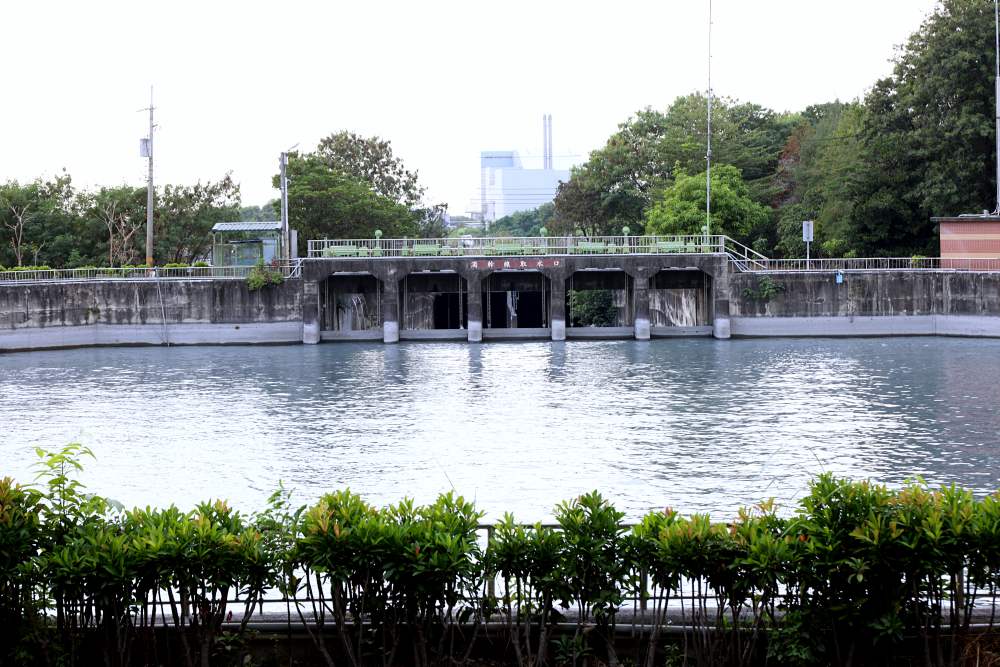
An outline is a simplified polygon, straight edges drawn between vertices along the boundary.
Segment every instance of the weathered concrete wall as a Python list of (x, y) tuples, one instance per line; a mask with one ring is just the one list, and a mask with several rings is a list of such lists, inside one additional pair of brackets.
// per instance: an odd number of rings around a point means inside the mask
[(301, 281), (297, 280), (251, 292), (243, 280), (194, 280), (136, 281), (110, 280), (99, 282), (56, 283), (19, 285), (0, 285), (0, 351), (90, 345), (141, 344), (206, 344), (302, 342)]
[[(550, 328), (526, 331), (486, 332), (487, 338), (549, 335), (555, 341), (571, 336), (634, 336), (640, 339), (671, 335), (760, 336), (949, 335), (1000, 337), (1000, 273), (928, 271), (845, 272), (843, 284), (837, 284), (835, 272), (753, 274), (730, 273), (724, 259), (710, 256), (571, 256), (539, 269), (550, 283)], [(383, 261), (368, 259), (325, 260), (307, 263), (304, 278), (286, 281), (283, 285), (250, 293), (242, 280), (166, 280), (161, 282), (114, 280), (94, 282), (0, 285), (0, 351), (94, 345), (271, 343), (318, 342), (321, 337), (318, 284), (332, 274), (370, 273), (381, 282), (382, 329), (359, 332), (351, 338), (396, 341), (402, 338), (432, 338), (461, 335), (474, 342), (482, 341), (482, 281), (504, 265), (498, 259), (495, 266), (473, 265), (474, 258), (430, 258)], [(618, 268), (632, 277), (635, 303), (635, 326), (597, 331), (565, 327), (565, 281), (577, 270)], [(406, 275), (427, 270), (452, 271), (467, 280), (469, 330), (415, 332), (401, 329), (399, 320), (399, 280)], [(705, 319), (694, 326), (651, 326), (649, 304), (660, 270), (700, 269), (710, 292), (706, 292)], [(764, 295), (766, 280), (776, 288)]]
[[(750, 336), (919, 335), (1000, 336), (1000, 273), (981, 273), (938, 271), (886, 271), (882, 272), (843, 272), (843, 283), (838, 285), (836, 272), (750, 274), (731, 274), (730, 279), (730, 307), (733, 335)], [(767, 280), (774, 286), (771, 295), (765, 295)]]
[[(566, 280), (577, 271), (594, 270), (621, 270), (631, 276), (635, 302), (634, 325), (615, 332), (599, 332), (603, 335), (630, 336), (643, 340), (659, 334), (651, 330), (648, 299), (650, 281), (661, 271), (682, 270), (700, 270), (711, 279), (711, 334), (721, 338), (729, 338), (729, 294), (727, 257), (716, 255), (575, 255), (552, 257), (529, 256), (521, 257), (421, 257), (388, 259), (376, 258), (327, 258), (310, 260), (303, 264), (304, 293), (303, 318), (304, 342), (318, 342), (320, 338), (318, 302), (313, 304), (319, 283), (336, 274), (355, 275), (360, 273), (373, 275), (382, 285), (383, 341), (396, 343), (402, 336), (399, 319), (399, 283), (406, 275), (428, 271), (454, 272), (466, 280), (467, 306), (467, 341), (478, 342), (483, 341), (482, 282), (494, 273), (508, 269), (536, 270), (549, 279), (550, 336), (552, 340), (565, 340), (567, 335), (584, 337), (593, 333), (566, 327)], [(412, 331), (402, 337), (413, 337)], [(705, 335), (700, 329), (695, 335)]]

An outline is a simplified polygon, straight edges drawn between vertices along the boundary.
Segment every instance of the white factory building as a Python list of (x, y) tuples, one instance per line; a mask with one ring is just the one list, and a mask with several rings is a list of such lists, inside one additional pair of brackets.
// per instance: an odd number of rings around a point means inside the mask
[(560, 181), (569, 181), (569, 171), (553, 169), (551, 114), (543, 117), (543, 167), (539, 169), (525, 169), (517, 151), (481, 151), (481, 188), (480, 215), (487, 224), (498, 219), (519, 211), (534, 209), (553, 200)]

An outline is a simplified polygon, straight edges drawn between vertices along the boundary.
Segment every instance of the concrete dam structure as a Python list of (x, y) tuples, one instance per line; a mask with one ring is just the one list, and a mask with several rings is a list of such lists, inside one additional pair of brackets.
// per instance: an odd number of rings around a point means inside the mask
[(547, 339), (705, 337), (940, 335), (1000, 337), (1000, 267), (942, 268), (929, 259), (914, 267), (912, 260), (821, 260), (812, 265), (762, 258), (722, 237), (672, 237), (665, 241), (643, 237), (617, 237), (543, 249), (498, 238), (490, 249), (424, 244), (361, 246), (356, 242), (330, 242), (289, 270), (283, 284), (250, 291), (243, 278), (213, 270), (196, 277), (142, 271), (127, 275), (78, 277), (70, 270), (54, 275), (0, 274), (0, 351), (99, 345), (139, 345), (301, 343), (351, 341)]

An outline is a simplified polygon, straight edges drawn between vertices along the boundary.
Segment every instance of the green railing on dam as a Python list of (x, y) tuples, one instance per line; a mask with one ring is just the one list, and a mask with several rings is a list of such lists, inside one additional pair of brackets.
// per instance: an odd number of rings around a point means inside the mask
[(347, 258), (368, 257), (391, 258), (414, 257), (486, 256), (574, 255), (665, 254), (689, 254), (728, 253), (741, 258), (765, 261), (765, 257), (725, 236), (718, 235), (619, 236), (437, 238), (433, 239), (324, 239), (308, 241), (308, 258)]
[(739, 272), (758, 272), (947, 270), (989, 272), (1000, 271), (1000, 258), (877, 257), (867, 258), (771, 259), (724, 235), (621, 236), (542, 237), (495, 237), (416, 239), (323, 239), (308, 241), (308, 259), (444, 257), (517, 257), (547, 255), (725, 254), (729, 257), (732, 268)]
[[(724, 235), (620, 236), (559, 237), (500, 237), (413, 239), (325, 239), (308, 241), (308, 258), (271, 263), (271, 268), (277, 269), (287, 278), (300, 277), (302, 261), (322, 259), (344, 259), (462, 257), (487, 257), (639, 255), (680, 255), (719, 254), (726, 255), (733, 270), (740, 273), (871, 271), (945, 271), (1000, 272), (1000, 258), (879, 257), (867, 258), (771, 259)], [(76, 282), (118, 280), (138, 281), (157, 280), (207, 280), (246, 279), (254, 266), (193, 266), (189, 267), (108, 267), (67, 269), (35, 268), (0, 271), (0, 285), (42, 282)]]

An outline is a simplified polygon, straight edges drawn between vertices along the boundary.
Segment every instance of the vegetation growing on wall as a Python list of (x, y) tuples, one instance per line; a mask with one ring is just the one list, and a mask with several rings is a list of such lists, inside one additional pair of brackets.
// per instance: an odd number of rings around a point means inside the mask
[(743, 290), (743, 296), (748, 300), (761, 303), (767, 303), (775, 296), (784, 292), (786, 288), (784, 284), (776, 281), (769, 276), (764, 275), (758, 279), (755, 287), (748, 287)]
[(280, 270), (274, 267), (265, 265), (261, 260), (251, 270), (246, 279), (246, 284), (249, 291), (256, 291), (269, 286), (281, 285), (284, 281), (284, 277)]

